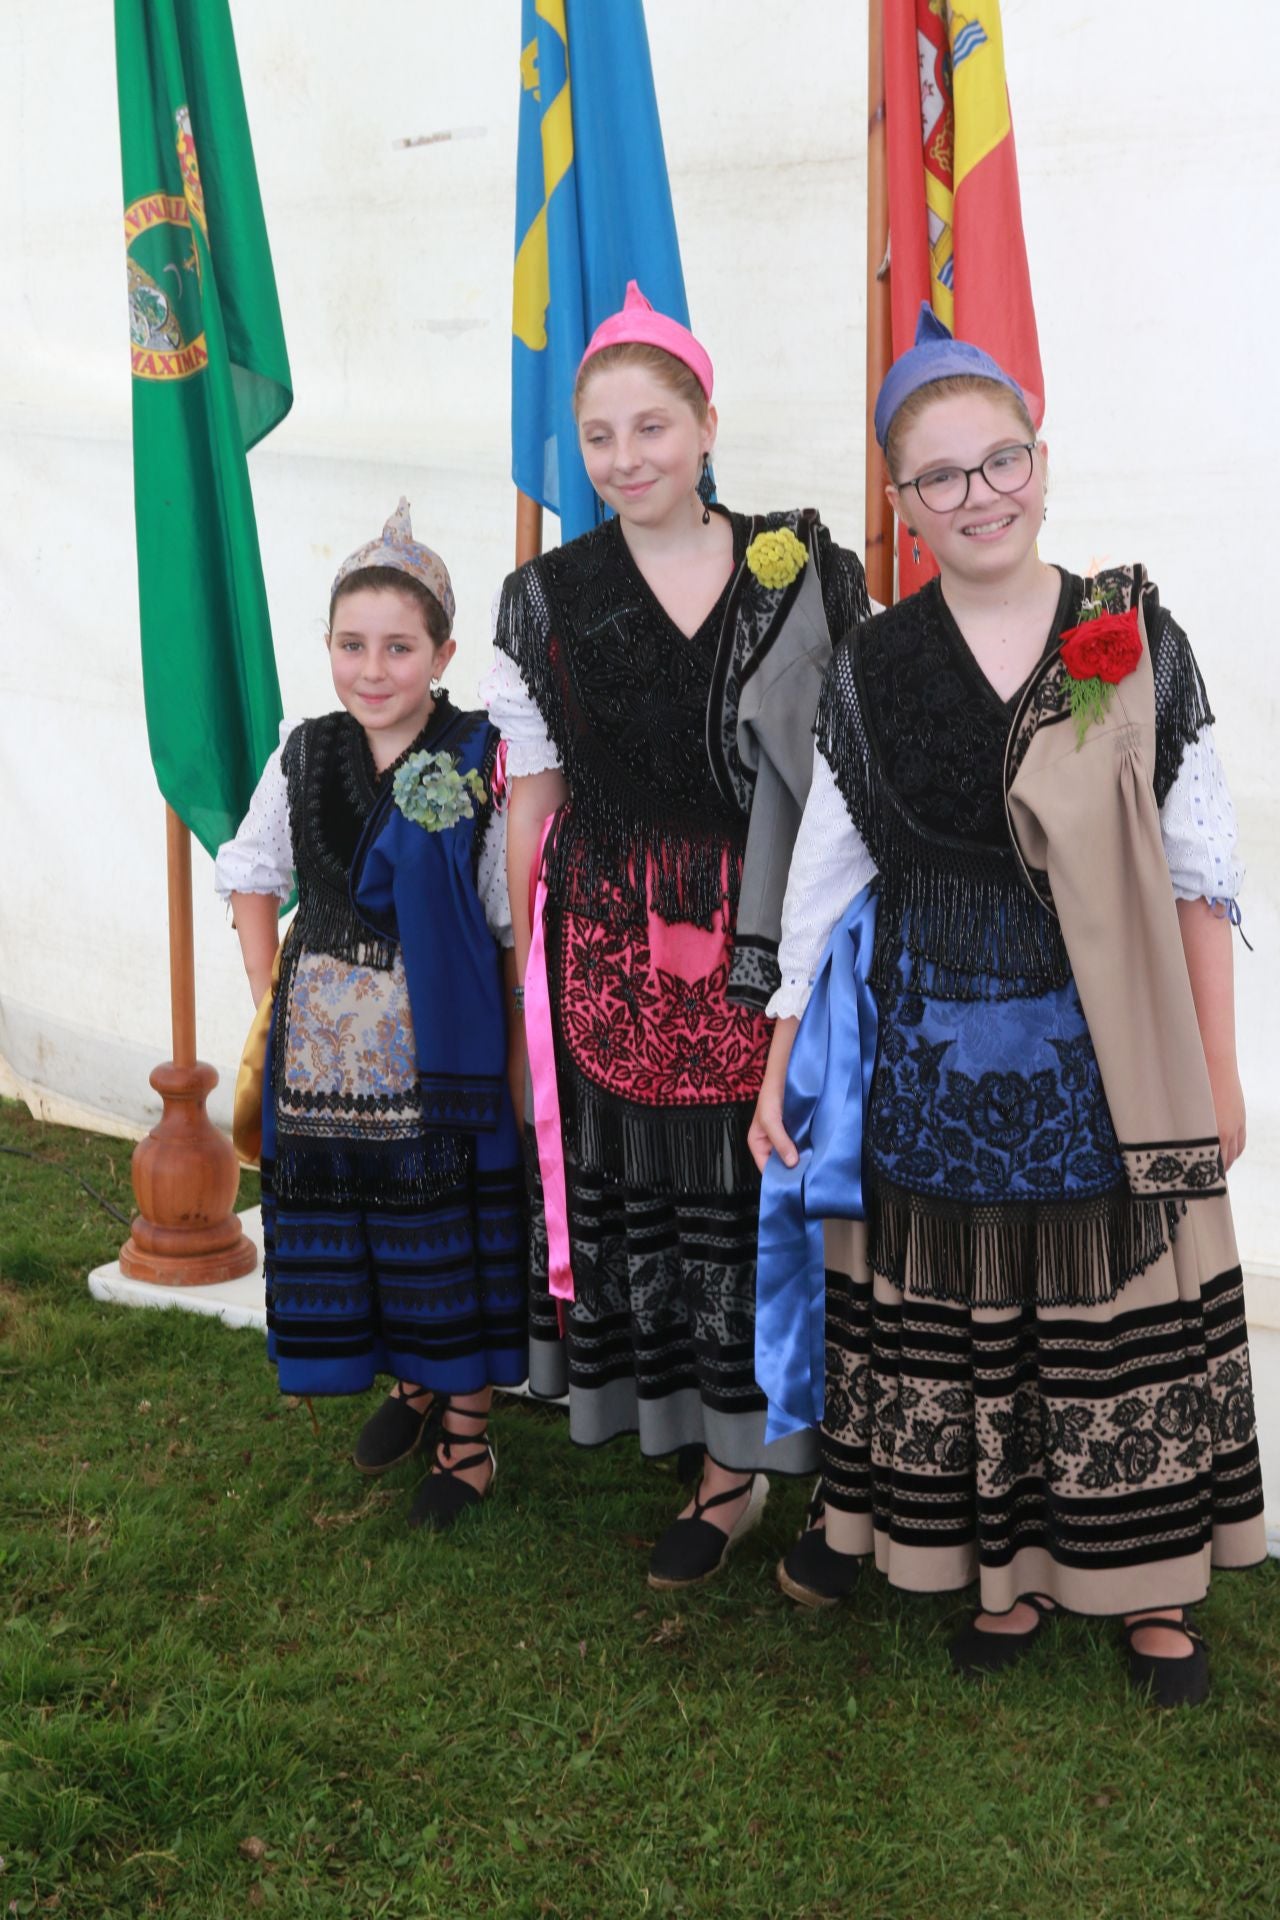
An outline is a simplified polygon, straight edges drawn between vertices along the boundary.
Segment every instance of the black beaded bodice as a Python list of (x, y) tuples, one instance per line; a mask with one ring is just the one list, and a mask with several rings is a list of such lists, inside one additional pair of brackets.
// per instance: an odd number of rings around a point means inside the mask
[[(716, 788), (705, 746), (708, 694), (731, 581), (692, 637), (684, 634), (668, 616), (633, 563), (616, 519), (530, 563), (505, 583), (497, 644), (512, 657), (541, 712), (572, 793), (547, 856), (548, 883), (562, 903), (598, 919), (642, 921), (649, 904), (665, 919), (709, 925), (726, 896), (726, 864), (731, 895), (745, 837), (744, 822)], [(749, 523), (734, 515), (734, 561), (741, 562)]]
[[(363, 728), (345, 709), (303, 722), (289, 735), (282, 753), (299, 908), (290, 939), (290, 950), (329, 953), (340, 959), (385, 970), (394, 962), (396, 945), (375, 935), (357, 916), (350, 900), (350, 871), (363, 827), (384, 785), (409, 755), (425, 748), (444, 747), (471, 723), (484, 725), (486, 716), (457, 711), (442, 689), (426, 725), (393, 764), (380, 773), (374, 764)], [(486, 802), (473, 839), (473, 857), (477, 857), (489, 813)], [(498, 738), (495, 734), (482, 769), (487, 783)]]
[[(518, 668), (554, 743), (572, 795), (546, 856), (547, 883), (561, 903), (595, 918), (639, 922), (651, 906), (662, 918), (710, 925), (725, 899), (735, 908), (753, 779), (738, 760), (735, 736), (738, 692), (755, 650), (767, 644), (783, 606), (783, 597), (758, 590), (743, 561), (753, 531), (817, 517), (784, 513), (753, 518), (728, 512), (733, 532), (734, 573), (696, 633), (688, 637), (671, 621), (629, 556), (620, 525), (615, 520), (524, 566), (505, 583), (496, 639)], [(835, 547), (826, 529), (817, 524), (824, 604), (830, 629), (837, 638), (867, 612), (865, 583), (858, 557)]]
[[(816, 735), (850, 813), (880, 872), (881, 900), (872, 978), (883, 988), (895, 983), (904, 944), (915, 984), (928, 964), (933, 995), (958, 998), (1020, 997), (1065, 984), (1070, 968), (1058, 925), (1022, 880), (1005, 819), (1003, 761), (1015, 701), (1004, 702), (974, 661), (935, 581), (873, 620), (835, 654), (819, 708)], [(1157, 691), (1156, 798), (1163, 804), (1186, 746), (1213, 717), (1187, 639), (1150, 589), (1143, 600)], [(1047, 647), (1078, 619), (1086, 589), (1082, 580), (1065, 572)]]

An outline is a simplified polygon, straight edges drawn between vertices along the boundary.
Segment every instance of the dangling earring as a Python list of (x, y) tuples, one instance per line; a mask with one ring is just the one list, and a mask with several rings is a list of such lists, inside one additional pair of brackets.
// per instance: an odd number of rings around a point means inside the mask
[(920, 552), (917, 533), (914, 528), (909, 528), (912, 543), (911, 547), (912, 563), (918, 566), (920, 563)]
[(709, 453), (703, 452), (701, 472), (696, 487), (696, 494), (703, 504), (702, 523), (706, 526), (710, 521), (710, 504), (715, 495), (715, 481), (711, 470)]

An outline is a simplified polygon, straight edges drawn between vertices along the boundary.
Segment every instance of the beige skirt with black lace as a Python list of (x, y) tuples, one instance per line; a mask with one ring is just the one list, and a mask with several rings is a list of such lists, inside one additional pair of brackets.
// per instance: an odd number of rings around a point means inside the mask
[(909, 1270), (900, 1289), (868, 1270), (863, 1226), (842, 1222), (827, 1225), (827, 1342), (825, 1414), (821, 1440), (828, 1537), (837, 1550), (870, 1555), (895, 1587), (921, 1592), (955, 1590), (978, 1580), (982, 1607), (1003, 1612), (1027, 1591), (1046, 1594), (1071, 1611), (1100, 1615), (1197, 1602), (1207, 1591), (1211, 1567), (1246, 1567), (1265, 1556), (1262, 1493), (1240, 1272), (1227, 1202), (1210, 1199), (1187, 1207), (1169, 1249), (1104, 1305), (1037, 1306), (1033, 1274), (1020, 1308), (974, 1307), (926, 1296)]

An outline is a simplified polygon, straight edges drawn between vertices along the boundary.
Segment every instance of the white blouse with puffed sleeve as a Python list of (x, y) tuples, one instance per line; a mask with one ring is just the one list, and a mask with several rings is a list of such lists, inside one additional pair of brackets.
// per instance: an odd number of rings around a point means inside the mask
[[(813, 781), (795, 845), (785, 898), (778, 958), (782, 982), (765, 1009), (770, 1017), (800, 1016), (807, 1005), (813, 980), (832, 932), (859, 891), (876, 875), (877, 868), (841, 797), (828, 762), (815, 745)], [(1162, 841), (1176, 899), (1204, 899), (1223, 909), (1236, 900), (1245, 876), (1238, 857), (1236, 817), (1225, 773), (1208, 725), (1184, 751), (1178, 773), (1160, 811)]]
[[(294, 889), (294, 875), (286, 780), (281, 764), (281, 750), (296, 722), (286, 722), (281, 727), (280, 744), (269, 757), (237, 834), (219, 848), (215, 859), (214, 886), (221, 899), (228, 900), (233, 892), (271, 894), (284, 902)], [(506, 813), (492, 810), (477, 864), (477, 890), (491, 934), (504, 949), (514, 946), (506, 873)]]

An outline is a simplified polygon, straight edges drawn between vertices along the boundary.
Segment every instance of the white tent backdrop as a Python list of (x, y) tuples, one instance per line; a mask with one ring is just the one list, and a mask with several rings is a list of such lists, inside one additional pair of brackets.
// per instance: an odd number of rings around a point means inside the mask
[[(1258, 585), (1279, 510), (1274, 453), (1275, 223), (1280, 161), (1256, 88), (1280, 63), (1280, 26), (1271, 0), (1241, 0), (1221, 34), (1192, 0), (1133, 0), (1107, 8), (1006, 0), (1003, 9), (1028, 241), (1047, 381), (1052, 503), (1044, 553), (1082, 571), (1092, 559), (1143, 559), (1193, 638), (1217, 711), (1250, 870), (1243, 904), (1254, 956), (1238, 949), (1240, 1025), (1252, 1144), (1233, 1182), (1246, 1264), (1265, 1275), (1280, 1249), (1280, 1022), (1274, 990), (1280, 896), (1270, 593)], [(158, 1112), (146, 1073), (169, 1052), (163, 813), (147, 761), (138, 655), (132, 509), (129, 366), (111, 10), (96, 0), (9, 0), (0, 13), (0, 133), (6, 189), (0, 211), (0, 586), (4, 752), (0, 761), (0, 1083), (51, 1114), (128, 1132)], [(418, 529), (448, 557), (460, 601), (454, 691), (469, 699), (486, 661), (490, 601), (513, 552), (508, 396), (519, 6), (431, 0), (399, 11), (389, 36), (357, 5), (240, 0), (232, 7), (297, 394), (293, 413), (250, 462), (286, 712), (293, 718), (332, 706), (320, 633), (333, 566), (408, 493)], [(716, 361), (722, 427), (716, 465), (724, 498), (741, 507), (817, 503), (840, 540), (861, 543), (866, 10), (845, 0), (798, 0), (783, 16), (762, 0), (647, 0), (650, 34), (691, 312)], [(196, 850), (199, 1051), (224, 1073), (213, 1111), (222, 1119), (250, 1007), (235, 939), (210, 890), (210, 862)]]

